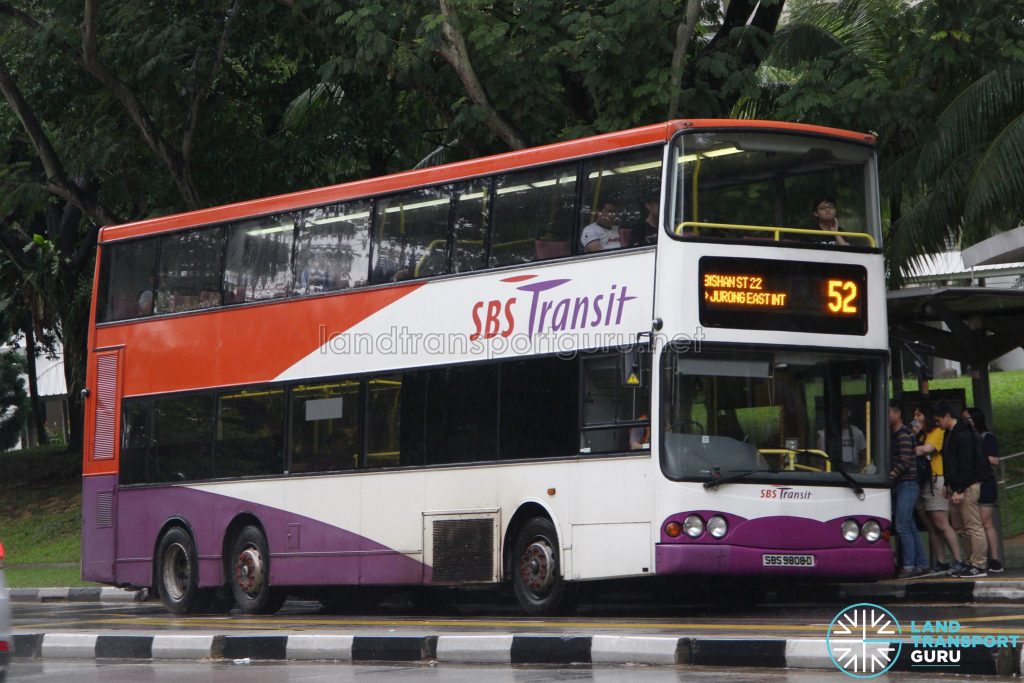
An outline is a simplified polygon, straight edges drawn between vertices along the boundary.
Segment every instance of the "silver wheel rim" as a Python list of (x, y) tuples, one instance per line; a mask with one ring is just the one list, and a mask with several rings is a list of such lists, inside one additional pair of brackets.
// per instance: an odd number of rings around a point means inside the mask
[(251, 598), (257, 597), (262, 589), (265, 581), (265, 571), (261, 553), (254, 547), (250, 545), (243, 549), (236, 558), (235, 567), (235, 583), (245, 594)]
[(191, 583), (192, 569), (188, 553), (184, 546), (179, 543), (172, 543), (165, 549), (163, 561), (163, 585), (168, 598), (175, 602), (181, 601), (185, 595)]
[(548, 591), (554, 582), (554, 551), (548, 542), (543, 539), (537, 539), (525, 548), (520, 561), (520, 576), (525, 587), (532, 593), (536, 595), (541, 595)]

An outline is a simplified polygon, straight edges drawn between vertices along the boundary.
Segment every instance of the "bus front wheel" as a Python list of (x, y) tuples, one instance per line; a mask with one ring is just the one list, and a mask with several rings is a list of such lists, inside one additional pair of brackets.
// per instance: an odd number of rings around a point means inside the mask
[(255, 526), (246, 526), (239, 532), (231, 546), (231, 587), (235, 602), (242, 612), (250, 614), (273, 614), (283, 605), (286, 596), (280, 589), (272, 587), (269, 582), (269, 548), (263, 532)]
[(198, 584), (198, 566), (196, 548), (189, 533), (179, 527), (173, 527), (164, 534), (160, 541), (157, 556), (157, 585), (162, 602), (168, 611), (177, 614), (185, 614), (197, 611), (202, 607), (202, 596)]
[(522, 610), (531, 615), (553, 615), (569, 607), (570, 589), (561, 575), (560, 556), (556, 530), (552, 522), (545, 517), (536, 517), (529, 520), (518, 533), (512, 559), (512, 580), (514, 593)]

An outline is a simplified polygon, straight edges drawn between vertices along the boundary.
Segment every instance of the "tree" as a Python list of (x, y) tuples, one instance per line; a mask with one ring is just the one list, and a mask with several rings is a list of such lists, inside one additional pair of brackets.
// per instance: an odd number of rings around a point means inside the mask
[(25, 423), (26, 396), (23, 383), (20, 376), (24, 368), (22, 361), (14, 351), (0, 353), (0, 451), (8, 450), (17, 443), (21, 430)]
[(971, 244), (998, 231), (1018, 226), (1024, 216), (1024, 62), (1024, 1), (1015, 0), (999, 3), (962, 3), (949, 0), (912, 4), (896, 0), (814, 1), (794, 3), (790, 22), (779, 31), (772, 54), (761, 69), (761, 93), (740, 103), (737, 113), (747, 116), (766, 116), (878, 132), (885, 214), (889, 227), (886, 249), (891, 285), (900, 284), (902, 266), (915, 257)]

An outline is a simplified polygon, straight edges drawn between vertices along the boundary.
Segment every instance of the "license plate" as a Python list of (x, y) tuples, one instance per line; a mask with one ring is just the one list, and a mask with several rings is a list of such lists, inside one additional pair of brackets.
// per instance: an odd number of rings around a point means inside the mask
[(765, 554), (762, 556), (763, 566), (768, 567), (815, 567), (815, 555), (772, 554)]

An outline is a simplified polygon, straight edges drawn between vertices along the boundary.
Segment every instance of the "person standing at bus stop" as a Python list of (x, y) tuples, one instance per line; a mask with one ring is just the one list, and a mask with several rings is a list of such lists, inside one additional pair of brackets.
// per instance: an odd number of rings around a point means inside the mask
[(911, 578), (929, 573), (930, 569), (928, 557), (926, 553), (914, 519), (914, 510), (919, 494), (919, 488), (915, 447), (915, 440), (912, 430), (903, 421), (903, 404), (894, 398), (889, 405), (889, 420), (891, 432), (891, 452), (893, 465), (889, 475), (894, 484), (894, 518), (901, 551), (902, 567), (898, 575), (901, 578)]
[(988, 546), (980, 516), (979, 499), (981, 482), (989, 470), (988, 463), (982, 454), (980, 443), (973, 430), (964, 420), (959, 419), (950, 402), (942, 401), (934, 407), (940, 426), (946, 431), (943, 447), (947, 495), (950, 503), (950, 515), (953, 526), (970, 551), (968, 561), (958, 570), (951, 569), (950, 574), (958, 578), (973, 578), (987, 576), (987, 558)]
[[(912, 425), (917, 437), (916, 455), (929, 463), (928, 472), (922, 472), (919, 512), (922, 521), (929, 534), (930, 550), (935, 562), (934, 567), (935, 573), (945, 573), (955, 566), (958, 570), (962, 565), (962, 556), (956, 532), (950, 524), (949, 513), (949, 502), (945, 495), (944, 460), (942, 451), (945, 431), (937, 424), (932, 406), (923, 402), (915, 408)], [(944, 551), (947, 546), (949, 550), (949, 555)]]
[(988, 572), (999, 573), (1003, 571), (1003, 563), (999, 554), (1001, 546), (1000, 530), (994, 521), (994, 509), (997, 503), (997, 485), (996, 476), (1000, 462), (996, 437), (988, 429), (984, 412), (977, 408), (972, 407), (963, 409), (962, 417), (974, 430), (981, 440), (982, 451), (990, 467), (989, 475), (982, 480), (980, 489), (979, 500), (981, 519), (989, 548)]

